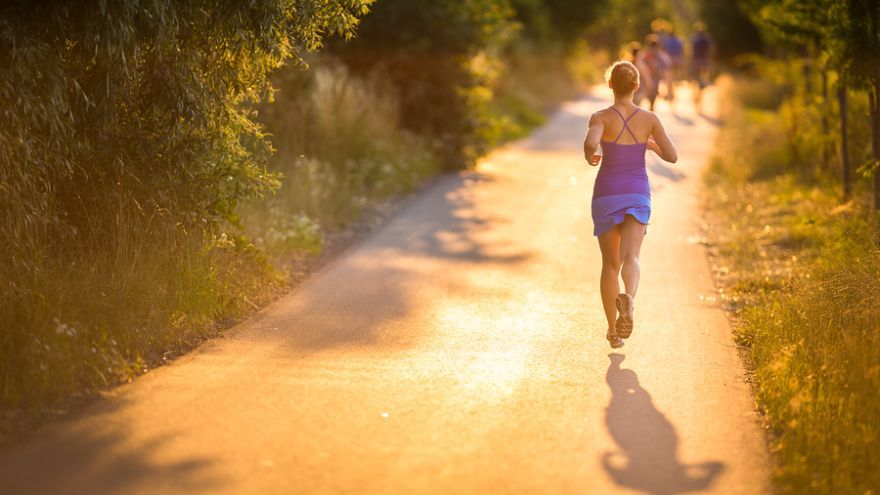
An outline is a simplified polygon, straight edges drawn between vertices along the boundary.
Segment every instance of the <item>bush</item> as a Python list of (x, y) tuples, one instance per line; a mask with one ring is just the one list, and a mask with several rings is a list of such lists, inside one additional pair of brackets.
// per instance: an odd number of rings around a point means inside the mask
[[(739, 59), (749, 67), (748, 72), (732, 80), (720, 81), (727, 96), (721, 102), (737, 122), (728, 132), (737, 137), (732, 141), (742, 148), (728, 150), (736, 155), (736, 159), (745, 161), (738, 167), (742, 173), (746, 171), (754, 178), (770, 178), (786, 172), (794, 172), (800, 181), (810, 184), (822, 183), (831, 187), (842, 174), (837, 148), (839, 141), (839, 109), (835, 98), (824, 99), (819, 93), (820, 73), (806, 69), (802, 60), (781, 61), (754, 56)], [(867, 95), (860, 92), (849, 92), (849, 117), (848, 133), (850, 160), (856, 166), (870, 162), (870, 126)], [(829, 85), (833, 91), (837, 82), (837, 73), (829, 72)], [(865, 183), (856, 176), (856, 187), (863, 187)]]
[(126, 378), (155, 352), (198, 332), (213, 331), (213, 322), (236, 315), (249, 298), (262, 297), (273, 284), (270, 269), (244, 238), (226, 233), (240, 199), (261, 195), (277, 186), (277, 179), (264, 169), (271, 148), (248, 107), (270, 91), (268, 72), (305, 48), (318, 48), (324, 32), (350, 33), (366, 1), (288, 2), (265, 0), (219, 5), (198, 1), (7, 2), (0, 12), (0, 101), (4, 118), (0, 119), (0, 269), (0, 404), (4, 409), (37, 407), (76, 391)]

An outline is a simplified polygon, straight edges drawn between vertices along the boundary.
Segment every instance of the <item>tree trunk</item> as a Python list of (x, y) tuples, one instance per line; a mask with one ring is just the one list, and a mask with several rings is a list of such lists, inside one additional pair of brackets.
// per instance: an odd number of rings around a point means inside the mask
[(828, 71), (824, 66), (821, 71), (821, 76), (822, 116), (821, 120), (822, 128), (822, 165), (826, 171), (829, 167), (830, 157), (831, 153), (830, 130), (829, 114), (826, 110), (828, 103)]
[(876, 210), (880, 211), (880, 166), (877, 165), (880, 163), (880, 81), (876, 81), (869, 90), (869, 102), (871, 121), (871, 125), (872, 157), (875, 163), (873, 186), (874, 205)]
[(812, 92), (811, 76), (812, 66), (812, 61), (811, 57), (807, 55), (803, 57), (802, 74), (804, 82), (804, 98), (806, 102), (809, 99)]
[(849, 201), (851, 194), (851, 175), (849, 159), (847, 133), (847, 89), (843, 80), (839, 80), (837, 87), (837, 93), (839, 106), (840, 122), (840, 155), (842, 170), (843, 192), (843, 197), (844, 201)]

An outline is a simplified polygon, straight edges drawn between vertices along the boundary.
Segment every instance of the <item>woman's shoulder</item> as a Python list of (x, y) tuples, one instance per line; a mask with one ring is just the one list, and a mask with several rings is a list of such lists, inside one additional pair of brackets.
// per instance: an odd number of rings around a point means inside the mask
[(639, 107), (639, 113), (643, 114), (642, 118), (653, 123), (659, 123), (660, 119), (658, 115), (653, 111)]
[[(646, 108), (640, 106), (636, 106), (631, 110), (627, 111), (623, 111), (622, 116), (623, 118), (630, 117), (630, 122), (636, 123), (636, 121), (643, 122), (655, 122), (659, 120), (659, 118), (656, 113)], [(609, 107), (607, 110), (610, 115), (614, 110)]]
[(601, 121), (603, 124), (606, 123), (608, 115), (612, 110), (608, 107), (597, 110), (590, 115), (590, 122)]

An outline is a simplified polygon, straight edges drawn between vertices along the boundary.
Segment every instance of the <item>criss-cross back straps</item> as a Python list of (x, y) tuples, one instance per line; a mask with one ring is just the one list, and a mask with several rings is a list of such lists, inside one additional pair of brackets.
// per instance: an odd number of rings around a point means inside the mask
[(637, 108), (629, 117), (625, 118), (623, 116), (619, 111), (613, 107), (608, 107), (612, 110), (622, 119), (623, 123), (623, 127), (617, 137), (613, 142), (617, 143), (625, 130), (627, 130), (631, 135), (634, 141), (638, 144), (638, 140), (634, 134), (628, 126), (629, 121), (641, 108)]

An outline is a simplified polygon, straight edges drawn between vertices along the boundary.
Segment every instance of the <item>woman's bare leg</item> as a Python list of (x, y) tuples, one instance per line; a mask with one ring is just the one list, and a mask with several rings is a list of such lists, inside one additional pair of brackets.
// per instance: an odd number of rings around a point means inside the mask
[(619, 228), (620, 232), (619, 257), (621, 265), (621, 275), (623, 279), (626, 293), (634, 298), (636, 294), (639, 282), (640, 274), (640, 264), (639, 260), (641, 245), (646, 232), (646, 225), (641, 223), (628, 214)]
[(620, 290), (619, 281), (619, 277), (621, 265), (619, 255), (621, 247), (621, 236), (619, 227), (616, 227), (611, 230), (598, 236), (599, 245), (602, 255), (602, 269), (600, 283), (600, 289), (603, 306), (608, 322), (609, 331), (615, 329), (616, 313), (615, 301)]

